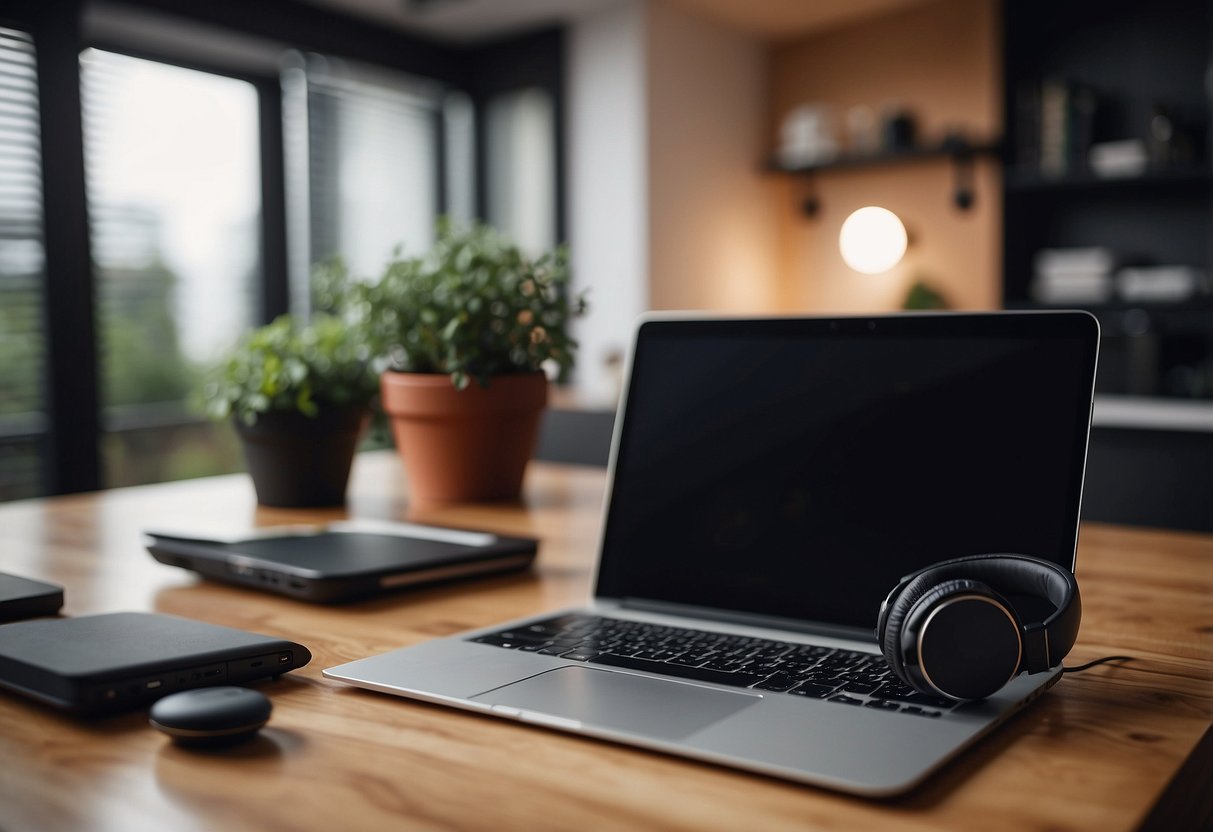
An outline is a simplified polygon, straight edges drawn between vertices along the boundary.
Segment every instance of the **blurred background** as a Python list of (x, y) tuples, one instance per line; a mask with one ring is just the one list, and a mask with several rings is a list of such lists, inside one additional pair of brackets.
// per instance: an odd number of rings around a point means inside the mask
[(633, 319), (649, 308), (745, 313), (867, 313), (912, 309), (1087, 308), (1099, 317), (1104, 333), (1084, 516), (1124, 522), (1213, 530), (1213, 301), (1209, 292), (1213, 215), (1210, 139), (1213, 21), (1209, 0), (1071, 2), (944, 0), (233, 0), (5, 0), (0, 7), (0, 500), (239, 471), (243, 466), (230, 428), (206, 423), (188, 403), (203, 369), (246, 327), (308, 308), (311, 265), (339, 253), (359, 276), (375, 277), (394, 249), (420, 253), (431, 243), (437, 216), (489, 221), (533, 252), (568, 243), (576, 287), (590, 289), (591, 314), (578, 323), (579, 369), (548, 425), (577, 431), (578, 462), (602, 463)]

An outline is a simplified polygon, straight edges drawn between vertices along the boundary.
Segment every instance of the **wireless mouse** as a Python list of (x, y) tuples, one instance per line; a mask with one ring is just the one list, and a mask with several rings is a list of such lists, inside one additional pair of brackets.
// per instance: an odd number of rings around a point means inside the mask
[(157, 701), (150, 709), (150, 724), (183, 745), (227, 745), (250, 739), (268, 721), (272, 708), (269, 699), (259, 692), (247, 688), (231, 686), (221, 686), (189, 690), (169, 695)]

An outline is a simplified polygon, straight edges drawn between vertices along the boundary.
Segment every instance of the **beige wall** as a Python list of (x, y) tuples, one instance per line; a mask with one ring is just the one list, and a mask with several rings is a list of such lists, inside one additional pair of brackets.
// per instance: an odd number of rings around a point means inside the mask
[(766, 125), (769, 93), (768, 49), (756, 36), (744, 34), (660, 2), (649, 4), (647, 35), (648, 187), (650, 304), (653, 309), (692, 309), (751, 312), (772, 311), (778, 308), (778, 230), (780, 206), (774, 198), (775, 182), (761, 171), (767, 147)]
[[(792, 179), (780, 184), (780, 306), (788, 311), (878, 311), (898, 308), (909, 284), (920, 275), (940, 288), (956, 308), (993, 308), (999, 302), (1000, 238), (999, 174), (995, 161), (979, 162), (975, 209), (963, 213), (952, 207), (953, 171), (945, 160), (824, 173), (813, 178), (821, 212), (811, 219), (799, 212), (802, 184)], [(769, 146), (775, 148), (779, 122), (790, 109), (805, 102), (828, 102), (841, 117), (850, 106), (865, 105), (878, 111), (889, 102), (898, 102), (917, 114), (920, 133), (926, 140), (939, 139), (949, 128), (960, 127), (979, 140), (997, 137), (1001, 131), (998, 18), (995, 0), (938, 0), (775, 47), (772, 54)], [(854, 209), (873, 204), (885, 207), (900, 215), (911, 236), (911, 246), (901, 264), (886, 274), (871, 276), (854, 272), (843, 263), (836, 244), (841, 223)]]
[[(624, 350), (635, 314), (645, 308), (746, 312), (861, 312), (899, 309), (908, 285), (921, 275), (941, 289), (956, 308), (994, 308), (999, 300), (1000, 234), (998, 165), (989, 159), (979, 163), (976, 208), (966, 213), (952, 208), (953, 171), (946, 160), (822, 173), (814, 178), (822, 210), (812, 219), (800, 213), (800, 180), (762, 171), (787, 110), (807, 101), (829, 102), (841, 113), (857, 103), (877, 109), (893, 99), (917, 112), (922, 135), (934, 140), (956, 125), (982, 140), (1001, 132), (997, 0), (931, 0), (886, 15), (775, 46), (661, 0), (635, 0), (581, 21), (572, 40), (570, 99), (575, 104), (570, 135), (572, 243), (580, 285), (592, 287), (593, 312), (578, 330), (583, 346), (580, 385), (605, 391), (613, 380), (607, 358)], [(841, 223), (850, 212), (869, 203), (885, 206), (903, 217), (913, 240), (905, 259), (887, 275), (856, 274), (843, 263), (836, 244)]]

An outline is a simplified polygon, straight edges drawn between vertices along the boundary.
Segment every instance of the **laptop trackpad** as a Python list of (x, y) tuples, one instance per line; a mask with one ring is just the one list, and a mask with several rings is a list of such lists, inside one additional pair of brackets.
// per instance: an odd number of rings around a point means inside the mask
[(680, 739), (761, 700), (759, 695), (737, 693), (623, 673), (582, 667), (563, 667), (470, 697), (475, 700), (595, 726), (669, 739)]

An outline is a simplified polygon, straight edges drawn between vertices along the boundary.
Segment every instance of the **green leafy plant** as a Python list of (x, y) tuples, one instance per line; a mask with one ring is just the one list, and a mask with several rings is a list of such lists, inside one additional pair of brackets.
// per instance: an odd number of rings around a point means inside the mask
[(576, 345), (568, 330), (570, 321), (587, 310), (584, 296), (570, 297), (567, 251), (561, 247), (531, 259), (504, 236), (482, 223), (462, 229), (440, 220), (436, 243), (425, 256), (393, 259), (375, 284), (350, 281), (340, 261), (331, 262), (321, 271), (319, 293), (366, 334), (373, 351), (393, 369), (408, 372), (449, 374), (455, 387), (463, 390), (473, 378), (486, 388), (494, 375), (535, 371), (550, 363), (564, 380), (574, 364)]
[(219, 420), (233, 414), (251, 426), (262, 413), (295, 411), (314, 418), (324, 406), (367, 405), (378, 390), (378, 380), (370, 349), (361, 331), (338, 318), (327, 314), (316, 314), (308, 325), (301, 325), (289, 315), (280, 316), (271, 323), (245, 334), (207, 379), (201, 396), (208, 414)]
[(903, 303), (903, 308), (907, 310), (927, 310), (948, 309), (949, 305), (946, 297), (929, 283), (922, 279), (917, 279), (908, 290)]

